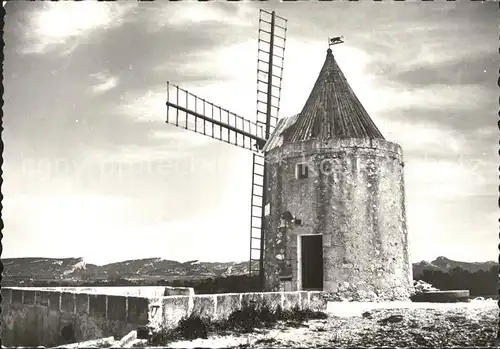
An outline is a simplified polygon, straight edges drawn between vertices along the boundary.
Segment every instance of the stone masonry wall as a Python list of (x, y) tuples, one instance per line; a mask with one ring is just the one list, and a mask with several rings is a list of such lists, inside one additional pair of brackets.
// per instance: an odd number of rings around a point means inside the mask
[(127, 296), (80, 293), (68, 290), (60, 290), (26, 289), (20, 288), (2, 288), (2, 344), (8, 346), (52, 346), (94, 339), (112, 335), (122, 337), (139, 326), (148, 324), (150, 301), (146, 298)]
[[(265, 302), (272, 307), (280, 306), (284, 309), (291, 309), (296, 306), (302, 309), (326, 311), (326, 300), (322, 292), (288, 292), (199, 295), (162, 296), (142, 297), (83, 293), (77, 288), (63, 288), (63, 290), (26, 288), (2, 288), (3, 295), (1, 320), (2, 332), (2, 344), (6, 346), (44, 346), (49, 347), (113, 336), (120, 338), (140, 326), (148, 326), (156, 330), (175, 328), (181, 318), (193, 314), (216, 320), (226, 318), (234, 311), (240, 309), (245, 302), (255, 301), (257, 305)], [(112, 293), (117, 291), (107, 290)]]
[[(323, 234), (324, 291), (331, 293), (334, 299), (360, 300), (391, 299), (406, 299), (410, 294), (412, 287), (412, 277), (408, 246), (405, 206), (403, 165), (401, 148), (396, 144), (381, 140), (348, 139), (325, 142), (307, 141), (284, 145), (269, 152), (267, 162), (268, 167), (270, 215), (265, 219), (266, 235), (265, 269), (267, 290), (279, 290), (282, 286), (279, 279), (283, 266), (290, 265), (292, 273), (292, 290), (300, 290), (299, 258), (297, 248), (298, 236), (305, 234)], [(285, 231), (285, 237), (280, 236), (279, 224), (283, 225), (279, 215), (286, 211), (302, 221), (301, 225), (291, 225)], [(297, 163), (307, 163), (309, 167), (309, 178), (297, 179), (295, 173)], [(283, 241), (287, 242), (289, 246), (283, 246)]]
[(192, 314), (207, 318), (214, 320), (219, 320), (227, 318), (232, 312), (241, 309), (242, 305), (249, 302), (253, 302), (258, 306), (266, 303), (272, 309), (278, 306), (285, 310), (290, 310), (296, 307), (318, 311), (325, 311), (327, 306), (327, 301), (323, 292), (274, 292), (252, 293), (236, 293), (205, 295), (185, 296), (172, 296), (152, 299), (150, 305), (156, 309), (150, 313), (150, 327), (157, 329), (167, 329), (174, 328), (181, 318)]

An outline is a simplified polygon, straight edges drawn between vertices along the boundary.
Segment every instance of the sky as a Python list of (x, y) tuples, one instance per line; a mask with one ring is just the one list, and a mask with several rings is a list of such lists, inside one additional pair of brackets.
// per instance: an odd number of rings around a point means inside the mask
[(345, 44), (333, 47), (336, 59), (358, 97), (387, 140), (400, 144), (404, 150), (407, 213), (411, 261), (432, 260), (438, 256), (465, 261), (483, 261), (497, 259), (498, 203), (498, 140), (496, 124), (498, 105), (498, 5), (493, 3), (451, 2), (402, 3), (346, 2), (280, 3), (276, 2), (202, 3), (186, 2), (12, 2), (6, 3), (4, 81), (3, 221), (3, 257), (83, 257), (87, 262), (100, 264), (129, 259), (156, 257), (175, 260), (248, 261), (252, 152), (165, 124), (165, 93), (167, 80), (249, 119), (256, 119), (256, 61), (259, 6), (288, 19), (280, 116), (299, 114), (325, 60), (328, 37), (344, 35)]

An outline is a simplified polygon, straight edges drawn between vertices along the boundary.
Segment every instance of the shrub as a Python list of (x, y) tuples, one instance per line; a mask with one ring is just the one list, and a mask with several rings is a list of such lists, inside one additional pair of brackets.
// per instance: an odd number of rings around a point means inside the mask
[(227, 319), (214, 321), (191, 314), (190, 316), (182, 318), (175, 329), (168, 331), (164, 331), (153, 334), (149, 341), (151, 345), (164, 345), (174, 340), (184, 339), (191, 340), (198, 338), (208, 338), (209, 333), (223, 333), (231, 331), (239, 333), (248, 333), (252, 332), (257, 328), (271, 328), (279, 322), (283, 321), (290, 325), (300, 325), (304, 322), (314, 319), (323, 319), (328, 318), (326, 314), (322, 312), (296, 307), (290, 310), (284, 310), (279, 306), (272, 308), (269, 304), (265, 303), (259, 305), (254, 302), (243, 303), (241, 308), (231, 313)]
[(181, 319), (176, 329), (178, 334), (181, 338), (190, 340), (198, 338), (202, 338), (204, 339), (208, 338), (208, 333), (211, 321), (207, 318), (203, 318), (193, 315), (188, 316)]

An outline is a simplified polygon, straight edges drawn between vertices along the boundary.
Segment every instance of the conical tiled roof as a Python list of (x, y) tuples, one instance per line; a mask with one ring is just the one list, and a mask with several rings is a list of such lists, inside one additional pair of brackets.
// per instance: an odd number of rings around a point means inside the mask
[(334, 58), (332, 50), (328, 48), (326, 59), (318, 78), (306, 103), (296, 122), (283, 133), (285, 143), (311, 139), (318, 139), (325, 140), (343, 138), (356, 138), (385, 139), (382, 135), (354, 93)]

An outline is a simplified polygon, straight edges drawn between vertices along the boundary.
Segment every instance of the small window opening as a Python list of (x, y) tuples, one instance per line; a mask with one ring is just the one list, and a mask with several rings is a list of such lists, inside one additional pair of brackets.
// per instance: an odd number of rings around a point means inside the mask
[(309, 170), (307, 163), (301, 163), (296, 165), (296, 177), (297, 179), (301, 179), (308, 178)]

